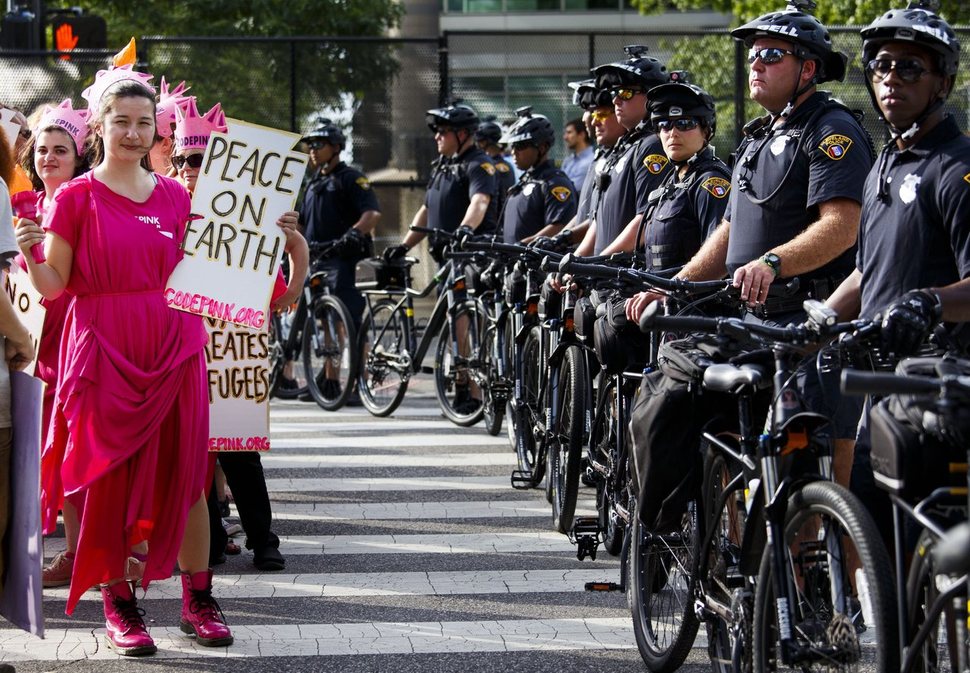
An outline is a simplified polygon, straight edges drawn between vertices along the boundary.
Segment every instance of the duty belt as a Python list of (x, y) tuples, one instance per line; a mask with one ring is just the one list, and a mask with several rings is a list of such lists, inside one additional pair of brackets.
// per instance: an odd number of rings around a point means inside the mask
[(755, 308), (749, 309), (752, 313), (762, 319), (800, 311), (805, 300), (812, 299), (823, 301), (828, 298), (843, 280), (843, 276), (826, 277), (805, 281), (807, 288), (787, 297), (770, 297), (761, 305)]

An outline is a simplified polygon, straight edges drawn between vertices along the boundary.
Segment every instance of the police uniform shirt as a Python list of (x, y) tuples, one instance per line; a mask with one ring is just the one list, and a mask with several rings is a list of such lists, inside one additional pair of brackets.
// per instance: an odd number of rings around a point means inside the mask
[(497, 185), (497, 190), (495, 199), (496, 203), (496, 217), (501, 219), (503, 211), (504, 204), (508, 191), (516, 184), (516, 177), (511, 165), (502, 155), (498, 155), (490, 157), (495, 169), (495, 177)]
[(598, 165), (605, 160), (598, 150), (595, 158), (590, 164), (585, 175), (578, 198), (576, 218), (578, 223), (586, 221), (595, 210), (596, 199), (593, 198), (599, 192), (596, 188), (596, 174), (598, 169)]
[(476, 231), (481, 234), (494, 234), (496, 226), (496, 191), (495, 168), (490, 157), (473, 144), (458, 156), (439, 160), (433, 173), (426, 192), (424, 205), (428, 208), (428, 227), (454, 233), (464, 218), (473, 195), (480, 193), (488, 195), (491, 200), (485, 217)]
[(878, 169), (871, 172), (866, 182), (859, 238), (857, 265), (862, 274), (861, 293), (861, 316), (871, 317), (910, 290), (948, 285), (970, 276), (970, 139), (963, 135), (952, 117), (947, 117), (913, 147), (900, 151), (895, 144), (886, 149), (888, 164), (884, 174), (888, 195), (882, 199), (878, 194), (880, 178)]
[(505, 208), (503, 226), (505, 243), (515, 243), (534, 234), (550, 223), (566, 224), (573, 218), (577, 209), (577, 199), (572, 183), (563, 171), (547, 160), (525, 172), (522, 177), (509, 193)]
[(359, 220), (363, 213), (370, 210), (379, 211), (378, 201), (368, 180), (361, 172), (340, 161), (330, 174), (326, 175), (319, 172), (313, 177), (307, 186), (300, 212), (300, 219), (305, 226), (307, 240), (313, 242), (324, 242), (338, 239)]
[[(784, 124), (768, 130), (763, 136), (745, 139), (739, 149), (732, 177), (732, 190), (729, 198), (728, 219), (732, 222), (727, 255), (727, 266), (729, 273), (760, 257), (768, 251), (793, 239), (819, 218), (818, 204), (837, 198), (847, 198), (861, 203), (865, 177), (872, 165), (871, 146), (867, 135), (853, 115), (843, 107), (827, 102), (828, 94), (818, 91), (799, 105)], [(852, 269), (855, 250), (849, 249), (827, 264), (802, 276), (802, 280), (845, 277)], [(771, 199), (762, 204), (753, 203), (751, 199), (764, 199), (777, 189), (784, 179), (784, 184)], [(802, 139), (802, 150), (797, 149)]]
[(682, 180), (678, 177), (676, 168), (665, 178), (663, 185), (656, 191), (658, 200), (649, 212), (649, 219), (644, 229), (644, 247), (649, 270), (667, 269), (685, 264), (699, 249), (704, 240), (715, 230), (723, 218), (731, 189), (730, 172), (725, 164), (715, 157), (712, 148), (706, 147), (691, 164)]
[(650, 193), (660, 185), (672, 167), (664, 152), (659, 138), (653, 133), (639, 138), (625, 152), (622, 137), (615, 151), (621, 153), (607, 162), (610, 166), (609, 183), (601, 195), (596, 213), (596, 235), (594, 254), (598, 254), (616, 238), (636, 215), (647, 211)]

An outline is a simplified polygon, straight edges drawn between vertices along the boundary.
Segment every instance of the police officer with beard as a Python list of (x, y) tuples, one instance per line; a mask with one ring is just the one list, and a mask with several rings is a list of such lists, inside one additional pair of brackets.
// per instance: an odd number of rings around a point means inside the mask
[(542, 228), (551, 228), (556, 232), (575, 215), (577, 200), (574, 187), (566, 174), (547, 158), (555, 139), (555, 131), (548, 118), (542, 115), (533, 115), (530, 107), (523, 107), (516, 111), (518, 118), (501, 141), (511, 147), (515, 164), (523, 173), (514, 187), (509, 190), (503, 220), (504, 242), (515, 243), (531, 237)]

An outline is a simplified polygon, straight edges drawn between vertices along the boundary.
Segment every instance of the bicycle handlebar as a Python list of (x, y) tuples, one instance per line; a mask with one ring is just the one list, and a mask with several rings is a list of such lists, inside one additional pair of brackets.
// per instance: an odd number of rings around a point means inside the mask
[(682, 294), (695, 294), (723, 290), (730, 286), (729, 281), (724, 280), (693, 282), (681, 279), (668, 278), (655, 274), (624, 267), (610, 266), (596, 263), (592, 258), (588, 258), (581, 262), (576, 261), (576, 257), (570, 253), (564, 256), (560, 262), (559, 267), (560, 272), (587, 277), (618, 281), (625, 284), (655, 288), (670, 292), (674, 292)]
[(873, 372), (846, 369), (841, 372), (840, 388), (845, 395), (859, 395), (878, 394), (882, 395), (897, 394), (938, 394), (943, 384), (943, 379), (922, 377), (904, 376), (891, 373)]

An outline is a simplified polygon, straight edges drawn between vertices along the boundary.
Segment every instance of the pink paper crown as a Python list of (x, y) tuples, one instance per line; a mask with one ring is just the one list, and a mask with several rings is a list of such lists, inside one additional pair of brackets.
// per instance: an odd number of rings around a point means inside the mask
[(176, 108), (186, 104), (191, 97), (184, 95), (189, 88), (184, 81), (174, 88), (170, 90), (164, 76), (162, 76), (159, 87), (159, 96), (156, 108), (156, 125), (158, 137), (168, 138), (173, 134), (173, 126), (176, 122)]
[(128, 64), (120, 67), (112, 67), (107, 70), (98, 71), (94, 83), (82, 92), (81, 96), (87, 101), (89, 110), (93, 113), (99, 109), (103, 96), (108, 89), (120, 82), (130, 80), (142, 85), (154, 96), (155, 90), (149, 82), (153, 78), (153, 74), (136, 72), (132, 69), (132, 65)]
[(226, 118), (218, 102), (204, 115), (200, 116), (196, 104), (195, 97), (191, 97), (184, 106), (178, 106), (176, 112), (177, 118), (174, 136), (176, 151), (192, 149), (206, 149), (212, 132), (225, 132), (227, 129)]
[(88, 130), (87, 122), (90, 116), (90, 110), (73, 110), (71, 99), (66, 97), (58, 107), (47, 105), (36, 129), (38, 132), (51, 126), (58, 126), (70, 135), (74, 142), (76, 151), (79, 156), (83, 153), (84, 143)]

